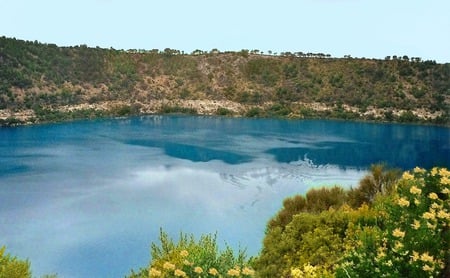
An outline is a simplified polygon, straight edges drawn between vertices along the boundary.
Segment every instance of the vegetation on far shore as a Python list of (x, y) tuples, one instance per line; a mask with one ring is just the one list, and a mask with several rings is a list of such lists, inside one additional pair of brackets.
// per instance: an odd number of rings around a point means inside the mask
[[(435, 167), (428, 170), (418, 168), (402, 173), (398, 170), (386, 168), (385, 165), (373, 165), (369, 174), (361, 180), (358, 187), (347, 189), (337, 186), (311, 189), (305, 196), (297, 195), (285, 199), (281, 210), (268, 222), (261, 252), (257, 257), (248, 258), (244, 250), (235, 251), (228, 247), (219, 251), (216, 234), (203, 235), (197, 241), (193, 235), (181, 234), (178, 241), (173, 240), (161, 229), (159, 243), (151, 243), (151, 260), (147, 266), (131, 271), (128, 278), (155, 277), (290, 277), (298, 278), (329, 277), (347, 278), (356, 277), (450, 277), (450, 173), (448, 169)], [(30, 263), (5, 254), (4, 246), (0, 251), (0, 277), (31, 277)]]
[(299, 118), (329, 118), (442, 124), (450, 125), (450, 64), (440, 64), (433, 61), (402, 55), (387, 56), (384, 60), (352, 57), (335, 58), (323, 53), (286, 52), (282, 53), (265, 52), (257, 50), (244, 50), (236, 52), (206, 51), (197, 50), (189, 54), (169, 48), (162, 50), (123, 50), (92, 48), (85, 45), (65, 47), (4, 37), (0, 37), (0, 125), (13, 125), (90, 118), (165, 113), (207, 114), (231, 116)]

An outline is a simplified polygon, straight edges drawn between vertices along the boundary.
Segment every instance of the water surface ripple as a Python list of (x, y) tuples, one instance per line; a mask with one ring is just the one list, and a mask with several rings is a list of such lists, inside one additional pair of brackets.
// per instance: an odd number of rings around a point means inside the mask
[(220, 244), (226, 242), (233, 247), (246, 246), (249, 254), (256, 255), (260, 249), (266, 223), (282, 205), (282, 200), (288, 196), (305, 192), (309, 187), (339, 184), (345, 186), (356, 185), (371, 163), (383, 161), (393, 166), (408, 169), (414, 167), (450, 166), (450, 129), (441, 127), (312, 120), (233, 119), (225, 118), (169, 116), (151, 116), (132, 118), (89, 121), (0, 129), (0, 245), (7, 245), (9, 252), (22, 258), (30, 258), (34, 275), (57, 273), (62, 277), (122, 277), (132, 269), (148, 264), (150, 242), (157, 240), (160, 227), (176, 238), (180, 231), (197, 234), (218, 232)]

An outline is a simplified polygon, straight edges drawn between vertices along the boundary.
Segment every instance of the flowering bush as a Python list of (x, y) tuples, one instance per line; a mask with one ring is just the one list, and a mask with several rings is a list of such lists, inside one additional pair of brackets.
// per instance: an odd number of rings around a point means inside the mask
[(448, 262), (450, 258), (450, 201), (449, 197), (450, 189), (450, 171), (444, 168), (433, 168), (430, 172), (416, 167), (412, 172), (405, 172), (396, 187), (395, 193), (383, 199), (378, 208), (385, 210), (385, 221), (369, 231), (360, 231), (359, 236), (361, 244), (348, 254), (335, 275), (338, 277), (449, 277), (449, 269)]
[(312, 266), (311, 264), (307, 263), (300, 268), (296, 267), (297, 268), (291, 268), (290, 276), (288, 277), (297, 278), (324, 278), (333, 277), (332, 273), (325, 269), (325, 268), (318, 266)]
[(6, 252), (6, 247), (0, 245), (0, 277), (17, 278), (23, 278), (32, 277), (30, 269), (30, 262), (19, 259), (16, 257), (12, 256)]
[(197, 242), (192, 235), (188, 236), (183, 234), (180, 235), (180, 238), (176, 244), (166, 233), (161, 230), (160, 235), (160, 245), (152, 243), (151, 250), (152, 260), (147, 268), (142, 270), (138, 273), (133, 273), (128, 277), (150, 277), (213, 277), (251, 277), (255, 274), (253, 269), (249, 267), (250, 260), (246, 258), (245, 251), (239, 249), (236, 255), (229, 246), (223, 251), (219, 251), (216, 241), (216, 235), (204, 235)]

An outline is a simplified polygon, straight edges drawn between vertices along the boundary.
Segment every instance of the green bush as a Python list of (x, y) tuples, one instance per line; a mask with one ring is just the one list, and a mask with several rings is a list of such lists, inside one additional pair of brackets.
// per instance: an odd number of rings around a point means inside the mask
[(245, 116), (250, 118), (255, 117), (261, 117), (263, 114), (263, 112), (261, 108), (257, 107), (252, 107), (254, 108), (250, 108), (246, 113)]
[(346, 255), (335, 277), (450, 277), (450, 233), (449, 229), (450, 223), (450, 171), (443, 168), (433, 168), (430, 172), (416, 167), (412, 172), (405, 172), (401, 181), (397, 184), (395, 192), (383, 201), (381, 208), (386, 213), (383, 228), (371, 234), (360, 233), (360, 243), (354, 250)]
[(121, 117), (128, 116), (132, 114), (132, 109), (130, 105), (118, 105), (112, 108), (111, 107), (110, 113), (112, 113), (112, 115)]
[(254, 276), (254, 271), (250, 266), (251, 260), (247, 258), (245, 251), (240, 249), (236, 253), (228, 246), (222, 251), (219, 250), (216, 234), (210, 234), (201, 236), (199, 240), (196, 240), (193, 235), (188, 235), (181, 233), (178, 241), (176, 242), (172, 239), (161, 229), (160, 234), (160, 244), (152, 243), (151, 248), (151, 255), (152, 259), (148, 267), (144, 268), (137, 272), (132, 271), (128, 278), (149, 277), (222, 277), (227, 276), (242, 277), (250, 277)]
[(259, 277), (301, 277), (300, 273), (305, 272), (305, 268), (315, 267), (314, 270), (318, 277), (328, 277), (334, 273), (336, 265), (340, 260), (356, 243), (355, 236), (360, 226), (370, 226), (377, 222), (378, 215), (368, 208), (367, 205), (355, 210), (345, 205), (336, 210), (332, 209), (323, 211), (319, 213), (302, 212), (297, 214), (292, 217), (292, 221), (283, 228), (279, 226), (269, 229), (267, 232), (263, 242), (263, 248), (260, 255), (255, 261), (255, 269)]
[(394, 186), (400, 177), (402, 172), (398, 169), (393, 169), (389, 168), (384, 164), (373, 164), (370, 169), (370, 173), (360, 180), (358, 187), (354, 189), (352, 187), (348, 193), (348, 201), (349, 205), (355, 208), (360, 207), (364, 203), (369, 204), (373, 203), (377, 195), (381, 194), (384, 195), (391, 193)]
[(226, 108), (220, 107), (216, 110), (216, 115), (223, 116), (230, 116), (234, 114), (234, 112)]
[(290, 108), (287, 106), (277, 103), (268, 108), (267, 115), (270, 117), (285, 117), (289, 115), (292, 112)]
[(315, 189), (314, 188), (308, 191), (306, 195), (307, 206), (306, 207), (308, 212), (315, 212), (319, 213), (323, 211), (328, 210), (331, 208), (337, 209), (341, 207), (347, 200), (347, 194), (342, 187), (335, 186), (330, 188), (326, 187)]
[(23, 278), (32, 277), (30, 267), (30, 263), (26, 260), (21, 260), (16, 257), (12, 256), (6, 252), (6, 247), (0, 247), (0, 278)]
[(173, 106), (166, 105), (161, 108), (160, 112), (164, 114), (186, 114), (195, 115), (197, 114), (197, 110), (195, 108), (191, 108), (178, 106), (179, 105)]
[(268, 226), (269, 231), (277, 227), (284, 229), (286, 225), (291, 222), (293, 216), (306, 210), (306, 197), (299, 195), (294, 195), (296, 196), (286, 198), (283, 202), (283, 208), (269, 221)]

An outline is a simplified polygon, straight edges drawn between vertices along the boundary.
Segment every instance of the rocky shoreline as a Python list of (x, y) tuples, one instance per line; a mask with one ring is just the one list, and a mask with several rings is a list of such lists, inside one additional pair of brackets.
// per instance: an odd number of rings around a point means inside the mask
[[(83, 115), (72, 117), (77, 119), (90, 118), (95, 118), (103, 116), (118, 116), (141, 115), (176, 113), (203, 115), (220, 115), (240, 117), (265, 117), (265, 115), (257, 114), (249, 114), (249, 111), (255, 110), (260, 111), (268, 111), (276, 104), (268, 102), (257, 105), (248, 105), (226, 100), (172, 100), (164, 99), (162, 100), (154, 100), (144, 103), (139, 102), (115, 101), (107, 101), (96, 103), (84, 103), (72, 105), (53, 106), (41, 107), (48, 113), (54, 113), (64, 115), (73, 113), (77, 115), (81, 112), (90, 111), (89, 115), (83, 116)], [(394, 122), (407, 113), (415, 117), (414, 123), (433, 123), (438, 118), (445, 115), (442, 111), (431, 112), (424, 109), (407, 110), (397, 109), (385, 109), (370, 107), (362, 111), (358, 108), (347, 105), (337, 106), (331, 106), (321, 103), (309, 103), (295, 102), (289, 104), (290, 110), (282, 115), (277, 115), (274, 117), (289, 118), (336, 118), (349, 119), (346, 117), (341, 117), (332, 113), (338, 111), (343, 115), (352, 115), (351, 119), (356, 120), (363, 120), (385, 122)], [(45, 122), (57, 122), (67, 120), (63, 118), (59, 119), (43, 120), (35, 110), (29, 109), (15, 111), (6, 109), (0, 110), (0, 126), (6, 126), (27, 125)], [(448, 122), (442, 125), (449, 126)], [(388, 114), (393, 118), (387, 118)], [(305, 116), (305, 111), (309, 111)]]

